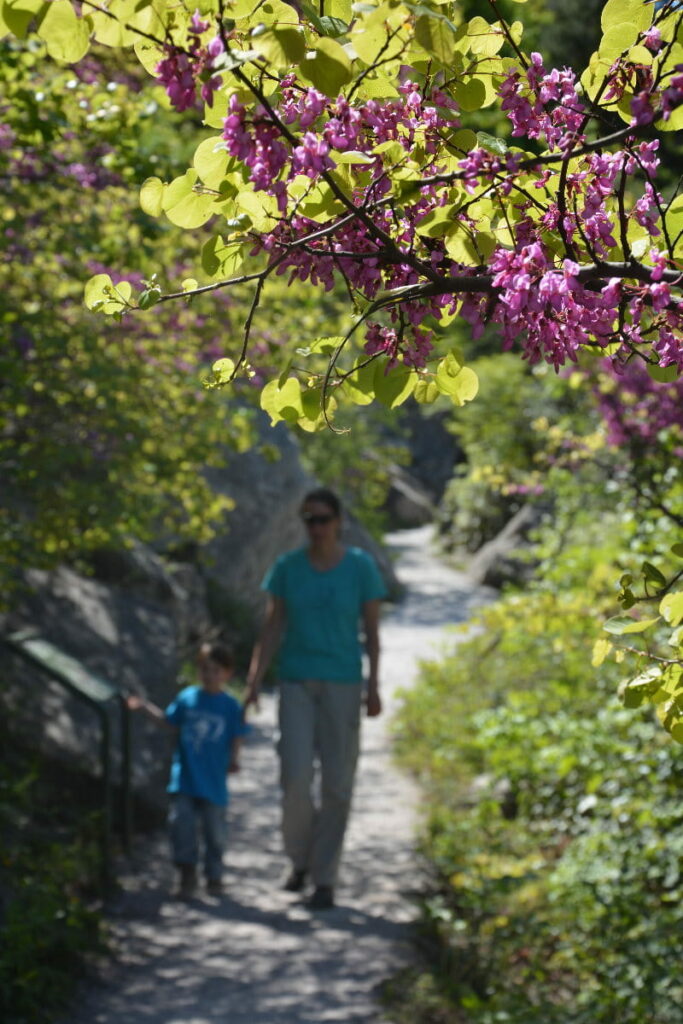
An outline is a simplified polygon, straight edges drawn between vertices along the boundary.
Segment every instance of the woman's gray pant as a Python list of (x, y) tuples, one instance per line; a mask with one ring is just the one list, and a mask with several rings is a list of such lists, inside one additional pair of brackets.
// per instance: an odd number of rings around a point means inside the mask
[[(350, 807), (359, 748), (361, 685), (314, 680), (281, 683), (279, 713), (280, 737), (278, 747), (281, 765), (282, 807), (282, 830), (285, 850), (295, 869), (309, 871), (316, 886), (335, 884)], [(314, 765), (317, 758), (320, 765), (320, 807), (315, 806), (313, 795)]]

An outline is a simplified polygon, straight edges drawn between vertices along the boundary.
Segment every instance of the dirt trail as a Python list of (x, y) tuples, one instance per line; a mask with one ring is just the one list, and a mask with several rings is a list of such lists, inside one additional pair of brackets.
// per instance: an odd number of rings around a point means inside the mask
[(390, 535), (386, 541), (396, 554), (398, 574), (408, 590), (404, 601), (386, 614), (382, 624), (382, 683), (386, 712), (381, 718), (364, 722), (362, 755), (335, 910), (313, 914), (300, 898), (279, 891), (278, 884), (285, 866), (279, 840), (277, 768), (274, 750), (275, 700), (265, 697), (243, 752), (241, 773), (233, 779), (226, 896), (219, 900), (201, 896), (187, 906), (168, 899), (172, 879), (163, 835), (135, 855), (135, 870), (123, 878), (124, 895), (109, 927), (118, 953), (98, 985), (89, 986), (62, 1024), (326, 1024), (333, 1022), (376, 1024), (388, 1021), (377, 1000), (380, 984), (411, 960), (411, 922), (414, 912), (408, 893), (415, 881), (414, 844), (417, 793), (392, 763), (387, 727), (398, 688), (412, 685), (419, 659), (429, 655), (444, 637), (444, 627), (468, 619), (472, 606), (484, 597), (461, 575), (443, 566), (431, 552), (429, 527)]

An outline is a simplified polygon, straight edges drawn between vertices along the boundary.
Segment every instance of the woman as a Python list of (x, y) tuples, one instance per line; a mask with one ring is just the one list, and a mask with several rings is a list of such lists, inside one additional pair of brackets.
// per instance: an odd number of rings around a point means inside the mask
[[(310, 874), (315, 889), (308, 905), (317, 910), (334, 906), (334, 888), (350, 805), (358, 751), (362, 686), (362, 653), (358, 627), (362, 622), (369, 665), (367, 688), (367, 715), (373, 717), (381, 713), (378, 676), (379, 654), (379, 601), (387, 594), (374, 560), (363, 550), (341, 544), (341, 507), (336, 494), (322, 487), (307, 494), (300, 509), (309, 543), (278, 558), (261, 585), (268, 595), (265, 623), (251, 660), (247, 681), (246, 706), (257, 701), (263, 676), (275, 652), (279, 651), (280, 705), (279, 710), (283, 840), (292, 868), (284, 887), (293, 893), (303, 890)], [(316, 756), (321, 768), (321, 807), (314, 807), (312, 788)]]

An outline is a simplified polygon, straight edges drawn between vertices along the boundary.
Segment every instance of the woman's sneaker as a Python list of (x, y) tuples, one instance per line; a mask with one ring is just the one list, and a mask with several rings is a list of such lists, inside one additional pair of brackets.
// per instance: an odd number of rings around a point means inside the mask
[(289, 892), (301, 892), (304, 888), (306, 884), (306, 878), (307, 872), (303, 869), (292, 869), (285, 879), (282, 886), (283, 890)]
[(332, 886), (319, 886), (316, 887), (307, 904), (310, 909), (315, 910), (324, 910), (334, 908), (334, 894)]

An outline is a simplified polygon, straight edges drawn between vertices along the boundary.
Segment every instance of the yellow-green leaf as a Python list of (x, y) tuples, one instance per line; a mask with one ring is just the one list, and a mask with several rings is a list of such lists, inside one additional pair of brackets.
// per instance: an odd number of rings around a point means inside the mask
[(645, 3), (644, 0), (608, 0), (601, 14), (601, 26), (604, 33), (614, 26), (629, 23), (635, 26), (637, 31), (649, 28), (654, 12), (654, 5)]
[(2, 18), (8, 29), (18, 38), (25, 38), (30, 24), (35, 19), (39, 21), (41, 16), (49, 5), (43, 0), (6, 0), (2, 6)]
[(351, 62), (346, 52), (340, 44), (334, 40), (326, 37), (320, 37), (315, 44), (315, 50), (307, 54), (300, 64), (299, 69), (301, 75), (318, 89), (330, 98), (336, 98), (343, 86), (351, 81), (352, 73)]
[(48, 6), (37, 33), (45, 42), (49, 55), (56, 61), (66, 63), (74, 63), (82, 59), (89, 49), (90, 37), (90, 23), (83, 18), (79, 18), (69, 0), (54, 0)]
[[(415, 29), (415, 38), (426, 51), (434, 56), (445, 66), (449, 66), (452, 62), (454, 51), (456, 28), (446, 19), (431, 13), (417, 18)], [(465, 33), (463, 28), (460, 33)]]
[(253, 49), (259, 53), (272, 65), (277, 68), (285, 68), (299, 63), (304, 57), (305, 49), (303, 36), (297, 29), (287, 27), (283, 28), (271, 27), (252, 35), (250, 42)]
[(661, 614), (668, 623), (673, 626), (679, 626), (683, 621), (683, 591), (668, 594), (660, 601), (659, 610)]
[(195, 151), (193, 159), (193, 165), (199, 176), (208, 188), (218, 189), (226, 174), (227, 168), (230, 157), (225, 148), (224, 140), (219, 136), (213, 136), (204, 140)]
[(467, 33), (470, 44), (471, 51), (476, 54), (487, 57), (493, 56), (499, 52), (505, 41), (505, 35), (499, 24), (491, 25), (479, 15), (470, 20)]
[(235, 370), (235, 364), (233, 360), (227, 357), (220, 359), (213, 363), (212, 367), (215, 383), (220, 384), (225, 384), (232, 380)]
[(479, 385), (477, 374), (471, 369), (462, 365), (456, 356), (450, 354), (437, 365), (435, 381), (439, 391), (449, 396), (456, 405), (461, 406), (475, 398)]
[(160, 216), (163, 211), (164, 183), (157, 177), (150, 177), (145, 180), (140, 190), (140, 205), (142, 210), (149, 215), (155, 217)]
[(211, 277), (232, 277), (243, 263), (243, 247), (241, 242), (225, 242), (221, 235), (217, 235), (207, 241), (202, 248), (201, 258), (202, 268)]

